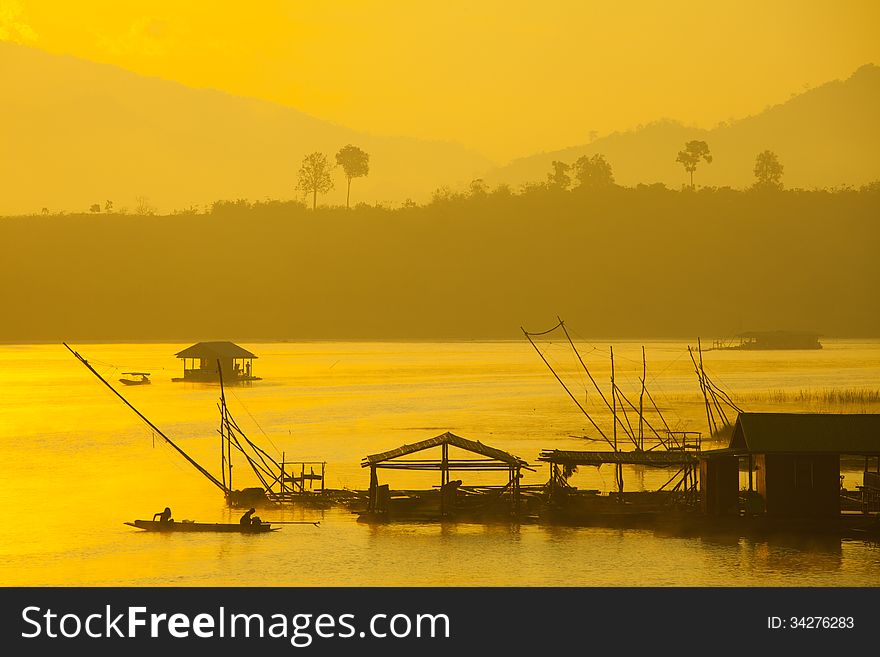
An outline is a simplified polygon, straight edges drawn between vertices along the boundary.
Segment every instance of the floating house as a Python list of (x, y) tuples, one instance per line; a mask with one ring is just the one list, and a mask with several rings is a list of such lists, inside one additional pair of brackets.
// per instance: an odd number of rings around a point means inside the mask
[[(415, 516), (428, 518), (473, 515), (490, 516), (500, 514), (515, 514), (520, 510), (521, 476), (523, 469), (532, 470), (528, 463), (516, 456), (496, 448), (446, 432), (435, 437), (380, 453), (367, 456), (362, 460), (362, 467), (370, 469), (369, 501), (366, 513), (361, 516), (361, 520), (382, 520), (396, 517)], [(378, 469), (434, 471), (439, 473), (439, 488), (435, 491), (397, 491), (393, 497), (388, 484), (378, 484)], [(462, 480), (450, 480), (450, 473), (456, 471), (479, 472), (499, 471), (508, 473), (508, 482), (502, 486), (464, 486)], [(439, 458), (405, 458), (434, 448), (439, 448)]]
[(777, 330), (775, 331), (752, 331), (742, 333), (736, 336), (738, 342), (727, 340), (715, 340), (713, 349), (758, 350), (815, 350), (822, 349), (818, 333), (805, 331), (793, 331)]
[[(742, 512), (754, 516), (830, 519), (840, 516), (842, 491), (841, 458), (865, 464), (862, 489), (863, 513), (880, 511), (870, 506), (880, 490), (873, 490), (880, 480), (880, 414), (804, 414), (782, 413), (740, 413), (737, 418), (728, 448), (701, 452), (700, 459), (701, 502), (704, 512), (714, 515), (738, 515)], [(740, 483), (740, 472), (747, 473), (747, 490)]]
[(177, 353), (176, 357), (183, 360), (183, 376), (171, 380), (177, 382), (219, 382), (221, 370), (224, 383), (234, 383), (261, 380), (253, 374), (253, 360), (258, 358), (255, 354), (231, 342), (225, 341), (214, 341), (212, 342), (199, 342)]

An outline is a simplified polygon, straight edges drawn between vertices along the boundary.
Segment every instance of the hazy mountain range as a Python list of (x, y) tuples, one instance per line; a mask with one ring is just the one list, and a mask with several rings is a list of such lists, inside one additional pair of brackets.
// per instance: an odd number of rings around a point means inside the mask
[[(332, 156), (350, 142), (371, 153), (371, 175), (352, 184), (352, 201), (383, 202), (424, 199), (441, 183), (468, 181), (491, 165), (489, 160), (455, 143), (399, 137), (381, 137), (351, 130), (280, 105), (143, 76), (110, 65), (98, 64), (0, 41), (0, 83), (5, 91), (0, 108), (0, 140), (2, 144), (0, 213), (30, 213), (42, 210), (86, 211), (91, 204), (113, 200), (116, 209), (126, 206), (133, 212), (136, 197), (143, 196), (164, 212), (223, 199), (288, 199), (295, 196), (296, 173), (305, 154), (318, 150)], [(345, 203), (344, 177), (338, 172), (334, 190), (321, 200), (334, 204)]]
[(713, 156), (713, 163), (699, 165), (694, 181), (699, 185), (745, 187), (754, 182), (753, 171), (756, 154), (766, 149), (776, 152), (785, 167), (783, 181), (786, 186), (808, 188), (863, 184), (880, 178), (880, 67), (869, 64), (860, 68), (847, 80), (830, 82), (792, 97), (786, 102), (766, 109), (757, 115), (723, 124), (708, 130), (685, 126), (673, 121), (659, 121), (632, 131), (614, 133), (587, 144), (519, 159), (486, 174), (485, 178), (491, 185), (503, 182), (514, 185), (545, 178), (554, 160), (571, 163), (581, 156), (603, 153), (612, 165), (617, 183), (625, 185), (658, 182), (677, 188), (686, 181), (686, 174), (674, 158), (687, 140), (706, 140)]
[[(702, 185), (745, 187), (751, 183), (755, 155), (764, 148), (776, 151), (785, 167), (784, 183), (790, 187), (823, 187), (880, 180), (880, 67), (864, 65), (847, 80), (830, 82), (756, 115), (703, 131), (667, 120), (598, 139), (589, 144), (519, 159), (499, 168), (477, 153), (455, 143), (372, 135), (352, 130), (280, 105), (138, 75), (118, 68), (0, 41), (0, 83), (6, 91), (0, 110), (0, 140), (2, 144), (0, 214), (35, 213), (44, 208), (76, 212), (112, 199), (116, 208), (133, 210), (140, 196), (163, 212), (207, 204), (219, 199), (293, 198), (296, 173), (303, 156), (317, 149), (331, 155), (350, 142), (371, 153), (371, 175), (353, 183), (353, 202), (400, 202), (407, 198), (424, 202), (438, 186), (464, 187), (472, 178), (482, 177), (491, 184), (519, 184), (544, 179), (553, 159), (572, 162), (583, 154), (603, 153), (612, 164), (618, 184), (662, 182), (678, 188), (686, 179), (674, 156), (689, 138), (708, 141), (715, 161), (698, 169), (695, 182)], [(322, 199), (324, 203), (344, 204), (344, 180), (337, 172), (335, 190)]]

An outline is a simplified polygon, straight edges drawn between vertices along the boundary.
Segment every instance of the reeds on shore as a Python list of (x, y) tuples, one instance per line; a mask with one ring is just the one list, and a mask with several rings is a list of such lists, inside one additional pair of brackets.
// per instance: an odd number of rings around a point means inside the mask
[(855, 387), (848, 388), (834, 388), (787, 390), (780, 389), (763, 392), (756, 392), (741, 396), (744, 401), (752, 401), (778, 403), (784, 403), (815, 404), (831, 406), (840, 405), (861, 405), (880, 404), (880, 390)]

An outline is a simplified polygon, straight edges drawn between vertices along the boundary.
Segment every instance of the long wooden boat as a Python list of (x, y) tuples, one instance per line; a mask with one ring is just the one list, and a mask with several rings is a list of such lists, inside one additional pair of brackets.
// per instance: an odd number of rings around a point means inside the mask
[(151, 380), (149, 379), (150, 373), (142, 372), (123, 372), (124, 377), (131, 376), (138, 377), (140, 378), (120, 378), (119, 382), (127, 386), (143, 385), (147, 385), (151, 384)]
[(238, 533), (262, 533), (279, 530), (270, 526), (270, 523), (252, 524), (245, 525), (238, 523), (200, 523), (192, 521), (174, 521), (166, 522), (143, 520), (137, 520), (123, 524), (152, 532), (215, 532)]

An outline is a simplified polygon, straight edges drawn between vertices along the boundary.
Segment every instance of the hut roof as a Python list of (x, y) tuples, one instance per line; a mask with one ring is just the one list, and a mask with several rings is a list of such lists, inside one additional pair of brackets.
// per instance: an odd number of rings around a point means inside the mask
[(528, 467), (527, 463), (518, 457), (502, 450), (485, 445), (478, 441), (470, 440), (446, 431), (446, 433), (412, 444), (407, 444), (389, 451), (366, 456), (362, 462), (362, 468), (385, 461), (446, 444), (514, 466)]
[(213, 341), (209, 342), (199, 342), (177, 353), (175, 357), (184, 358), (214, 359), (221, 358), (250, 358), (248, 359), (258, 358), (255, 354), (229, 341)]
[(574, 466), (582, 465), (593, 466), (599, 466), (606, 463), (639, 464), (661, 467), (665, 466), (690, 464), (698, 462), (698, 456), (695, 452), (674, 451), (593, 451), (552, 450), (542, 450), (538, 460), (558, 464)]
[(740, 413), (737, 418), (728, 451), (759, 453), (832, 453), (858, 455), (880, 455), (880, 414), (808, 414), (786, 413)]

